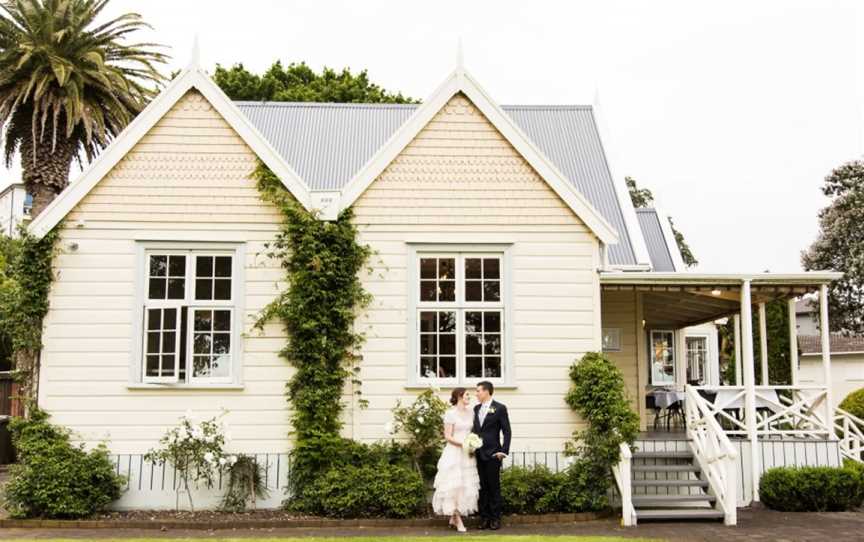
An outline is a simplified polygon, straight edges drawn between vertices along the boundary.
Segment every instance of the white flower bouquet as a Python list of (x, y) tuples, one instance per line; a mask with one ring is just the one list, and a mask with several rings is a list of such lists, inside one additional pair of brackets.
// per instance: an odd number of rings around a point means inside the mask
[(481, 447), (483, 443), (481, 438), (475, 433), (469, 433), (463, 441), (462, 446), (463, 452), (467, 453), (471, 457), (475, 451)]

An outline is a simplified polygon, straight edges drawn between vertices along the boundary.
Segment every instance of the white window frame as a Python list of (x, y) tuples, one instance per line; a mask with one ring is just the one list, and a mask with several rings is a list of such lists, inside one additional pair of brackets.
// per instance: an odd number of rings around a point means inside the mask
[[(648, 346), (649, 352), (648, 358), (649, 364), (649, 371), (650, 385), (659, 387), (668, 386), (675, 386), (677, 382), (678, 372), (678, 364), (676, 346), (676, 339), (677, 335), (675, 331), (670, 329), (650, 329), (649, 334)], [(673, 373), (671, 382), (655, 382), (653, 365), (654, 361), (654, 334), (670, 334), (672, 340), (669, 346), (672, 356), (672, 361)]]
[(602, 327), (602, 339), (605, 343), (605, 339), (609, 336), (609, 344), (603, 344), (602, 349), (603, 352), (620, 352), (622, 349), (621, 340), (622, 332), (621, 328), (616, 328)]
[(703, 340), (705, 345), (704, 354), (704, 358), (701, 370), (702, 372), (699, 379), (705, 384), (709, 384), (709, 379), (707, 376), (711, 370), (711, 342), (709, 334), (695, 333), (686, 333), (684, 340), (685, 370), (687, 371), (687, 381), (691, 380), (689, 366), (690, 358), (689, 358), (691, 350), (687, 344), (688, 339), (698, 339)]
[[(242, 387), (243, 334), (245, 299), (245, 244), (240, 242), (151, 241), (137, 241), (136, 246), (136, 287), (132, 355), (130, 362), (130, 387), (159, 388), (171, 387), (182, 388)], [(183, 379), (179, 378), (179, 347), (177, 353), (177, 370), (174, 377), (146, 377), (145, 345), (147, 308), (177, 307), (178, 329), (182, 325), (181, 308), (186, 306), (188, 310), (186, 356), (186, 373)], [(194, 320), (192, 316), (195, 309), (230, 309), (231, 315), (230, 356), (229, 374), (225, 377), (193, 377), (193, 332)], [(149, 300), (149, 256), (155, 254), (186, 255), (185, 286), (184, 299), (158, 300)], [(231, 281), (231, 300), (195, 300), (195, 280), (196, 256), (232, 256)], [(181, 338), (178, 332), (178, 346)]]
[[(408, 265), (408, 314), (406, 331), (408, 342), (407, 382), (409, 387), (428, 386), (432, 380), (419, 374), (420, 361), (419, 332), (419, 313), (425, 310), (456, 310), (456, 378), (434, 378), (436, 385), (447, 387), (472, 385), (485, 379), (499, 386), (513, 386), (512, 353), (513, 323), (511, 243), (487, 243), (483, 244), (409, 244)], [(501, 310), (501, 332), (502, 336), (501, 353), (501, 377), (466, 377), (465, 332), (465, 311)], [(456, 294), (454, 302), (420, 302), (420, 258), (456, 258)], [(478, 257), (497, 257), (500, 261), (500, 302), (466, 302), (465, 294), (464, 259)]]

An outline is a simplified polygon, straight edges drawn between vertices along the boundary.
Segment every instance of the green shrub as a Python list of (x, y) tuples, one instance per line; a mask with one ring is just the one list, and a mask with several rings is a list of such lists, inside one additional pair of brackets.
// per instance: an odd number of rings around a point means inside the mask
[(861, 419), (864, 420), (864, 387), (848, 394), (839, 405), (840, 408)]
[(763, 474), (760, 480), (760, 496), (765, 505), (776, 510), (792, 512), (817, 511), (842, 511), (860, 507), (864, 493), (862, 485), (862, 472), (860, 468), (846, 467), (782, 467), (770, 469)]
[(502, 472), (501, 486), (504, 514), (540, 514), (597, 511), (606, 508), (608, 504), (605, 491), (600, 491), (594, 484), (595, 476), (587, 471), (585, 463), (578, 461), (564, 471), (555, 474), (544, 466), (522, 467), (511, 467)]
[(105, 509), (111, 502), (119, 498), (124, 479), (116, 474), (104, 444), (87, 452), (82, 445), (74, 446), (70, 441), (69, 430), (48, 423), (48, 414), (36, 410), (30, 419), (13, 419), (9, 426), (18, 456), (18, 463), (11, 466), (9, 479), (4, 489), (4, 500), (7, 510), (16, 517), (73, 518), (87, 517)]
[(541, 509), (540, 502), (553, 486), (560, 484), (561, 474), (555, 474), (543, 465), (533, 467), (513, 467), (503, 470), (501, 477), (501, 490), (503, 505), (503, 513), (508, 514), (537, 514), (547, 512)]
[(426, 490), (422, 477), (415, 470), (398, 465), (378, 464), (358, 467), (347, 465), (332, 469), (322, 476), (318, 476), (300, 498), (295, 499), (290, 502), (291, 509), (322, 516), (340, 518), (356, 518), (373, 517), (404, 518), (419, 515), (426, 506)]

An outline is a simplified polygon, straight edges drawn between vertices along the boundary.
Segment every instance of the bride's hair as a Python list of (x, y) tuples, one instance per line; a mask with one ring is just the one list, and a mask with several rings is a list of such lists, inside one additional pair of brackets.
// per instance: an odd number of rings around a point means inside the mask
[(450, 404), (454, 406), (457, 405), (464, 395), (466, 391), (466, 388), (458, 387), (452, 390), (450, 401)]

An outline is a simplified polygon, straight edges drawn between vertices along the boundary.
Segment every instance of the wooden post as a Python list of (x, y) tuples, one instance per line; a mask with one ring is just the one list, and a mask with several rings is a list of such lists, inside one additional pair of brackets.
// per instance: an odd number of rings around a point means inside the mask
[(734, 341), (735, 385), (738, 386), (742, 386), (743, 378), (742, 369), (741, 322), (740, 313), (733, 316), (734, 334)]
[(797, 333), (796, 308), (796, 301), (793, 297), (788, 300), (788, 321), (790, 356), (790, 383), (793, 387), (798, 385), (798, 356)]
[(760, 385), (767, 386), (771, 383), (769, 382), (767, 336), (766, 307), (764, 302), (758, 304), (759, 334), (760, 332), (760, 360), (761, 372)]
[(750, 284), (750, 279), (744, 279), (742, 282), (740, 298), (740, 308), (742, 333), (742, 360), (745, 391), (745, 417), (748, 436), (750, 443), (750, 452), (752, 484), (752, 500), (758, 502), (759, 498), (760, 456), (758, 452), (758, 445), (756, 425), (755, 386), (755, 378), (753, 348), (752, 314)]
[(825, 419), (826, 425), (830, 433), (833, 423), (832, 386), (831, 370), (830, 347), (830, 332), (828, 314), (828, 285), (823, 283), (820, 287), (820, 328), (822, 359), (824, 375), (824, 381), (826, 388), (826, 395), (825, 399), (826, 407), (826, 415)]

